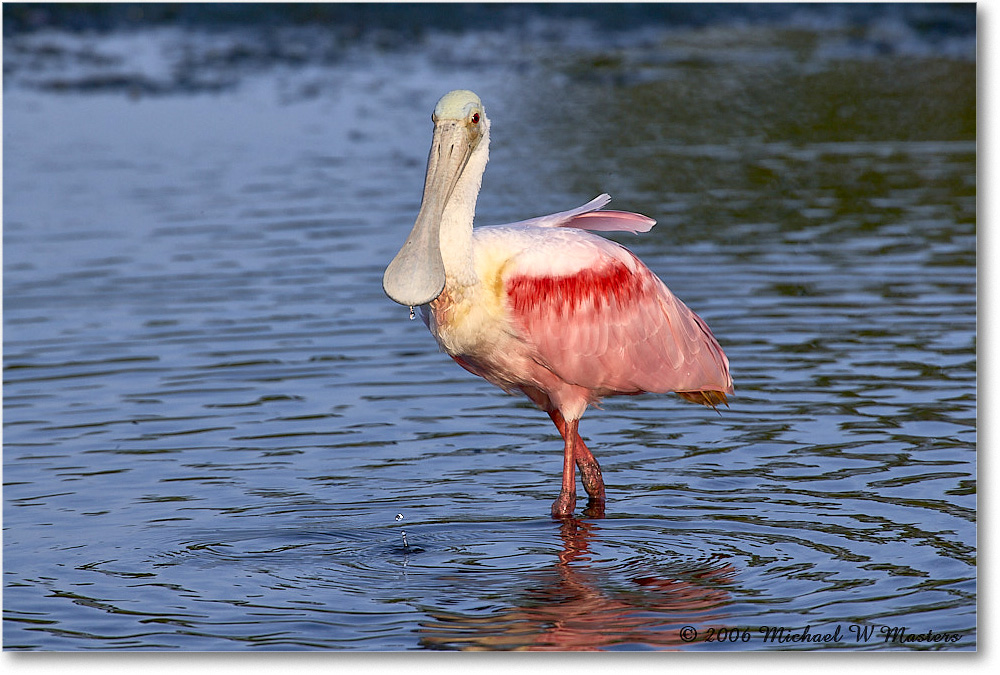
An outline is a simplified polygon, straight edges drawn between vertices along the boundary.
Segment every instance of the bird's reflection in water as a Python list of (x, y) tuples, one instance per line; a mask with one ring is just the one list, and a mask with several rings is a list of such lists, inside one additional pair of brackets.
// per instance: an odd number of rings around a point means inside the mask
[(687, 644), (679, 637), (679, 628), (691, 624), (700, 630), (709, 623), (717, 626), (731, 597), (725, 588), (736, 571), (731, 565), (716, 558), (660, 576), (639, 575), (628, 577), (627, 586), (621, 586), (620, 575), (590, 564), (589, 546), (599, 528), (592, 522), (566, 518), (561, 525), (562, 550), (552, 568), (527, 581), (527, 590), (519, 597), (510, 598), (514, 606), (486, 615), (467, 615), (431, 610), (429, 619), (421, 622), (421, 646), (434, 649), (503, 650), (554, 650), (659, 649), (678, 648)]

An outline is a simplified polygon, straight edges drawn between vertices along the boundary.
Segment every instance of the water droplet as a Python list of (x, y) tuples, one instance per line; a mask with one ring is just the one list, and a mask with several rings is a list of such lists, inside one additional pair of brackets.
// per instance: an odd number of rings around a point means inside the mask
[(404, 516), (400, 513), (395, 516), (395, 521), (399, 522), (399, 521), (403, 520)]
[(401, 535), (404, 548), (407, 549), (409, 548), (407, 541), (406, 535), (405, 531), (401, 531)]
[(414, 320), (415, 316), (414, 306), (410, 306), (409, 309), (409, 318), (410, 320)]

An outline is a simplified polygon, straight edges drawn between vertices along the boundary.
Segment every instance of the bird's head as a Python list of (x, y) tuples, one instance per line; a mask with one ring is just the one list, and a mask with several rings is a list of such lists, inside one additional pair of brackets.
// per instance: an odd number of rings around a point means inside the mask
[(431, 302), (441, 294), (445, 285), (445, 272), (440, 243), (440, 228), (443, 215), (473, 153), (488, 134), (489, 126), (481, 100), (474, 92), (467, 90), (455, 90), (442, 97), (435, 107), (432, 117), (434, 128), (431, 150), (429, 154), (422, 203), (413, 228), (401, 249), (385, 270), (382, 287), (391, 299), (402, 305), (417, 306)]

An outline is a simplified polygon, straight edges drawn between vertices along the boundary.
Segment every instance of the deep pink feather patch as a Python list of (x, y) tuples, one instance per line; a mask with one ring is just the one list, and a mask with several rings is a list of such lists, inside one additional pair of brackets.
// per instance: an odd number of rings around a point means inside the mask
[(598, 310), (611, 303), (620, 306), (625, 305), (643, 290), (644, 282), (643, 276), (616, 259), (596, 270), (585, 269), (571, 275), (561, 276), (536, 276), (522, 275), (511, 278), (507, 284), (508, 302), (516, 315), (523, 316), (541, 311), (554, 313), (559, 316), (568, 316), (586, 304)]

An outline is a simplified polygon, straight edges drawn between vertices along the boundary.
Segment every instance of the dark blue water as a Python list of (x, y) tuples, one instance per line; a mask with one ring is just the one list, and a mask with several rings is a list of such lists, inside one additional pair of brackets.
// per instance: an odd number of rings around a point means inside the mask
[[(976, 647), (976, 156), (974, 35), (962, 27), (969, 11), (951, 8), (951, 23), (891, 15), (855, 19), (797, 12), (772, 22), (703, 21), (605, 33), (582, 21), (398, 36), (329, 37), (321, 25), (285, 25), (268, 46), (251, 29), (158, 24), (107, 32), (21, 31), (5, 37), (4, 141), (3, 644), (9, 650), (815, 649), (968, 650)], [(479, 92), (493, 121), (492, 158), (480, 203), (479, 223), (497, 223), (574, 207), (607, 190), (616, 206), (656, 217), (652, 233), (618, 236), (710, 324), (730, 358), (737, 394), (720, 414), (665, 395), (612, 400), (585, 416), (580, 429), (602, 464), (609, 497), (606, 518), (553, 521), (547, 511), (559, 488), (562, 442), (544, 414), (466, 373), (441, 354), (422, 325), (381, 294), (381, 273), (409, 230), (418, 207), (434, 102), (460, 85)], [(792, 641), (787, 635), (835, 635), (837, 641)]]

